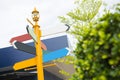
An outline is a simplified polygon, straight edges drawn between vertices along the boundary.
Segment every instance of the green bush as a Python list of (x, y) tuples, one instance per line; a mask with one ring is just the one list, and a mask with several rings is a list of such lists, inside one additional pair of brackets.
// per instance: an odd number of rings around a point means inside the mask
[[(70, 80), (120, 80), (120, 4), (117, 5), (115, 10), (112, 13), (108, 11), (102, 17), (98, 19), (96, 17), (97, 14), (101, 5), (101, 0), (77, 0), (77, 1), (75, 4), (77, 3), (77, 7), (72, 11), (68, 13), (65, 17), (59, 17), (63, 23), (70, 24), (68, 25), (72, 26), (70, 33), (74, 35), (77, 40), (77, 43), (75, 51), (74, 49), (75, 57), (75, 61), (74, 63), (76, 71)], [(80, 2), (81, 1), (83, 2)]]
[[(76, 68), (76, 72), (72, 77), (70, 80), (120, 80), (120, 9), (119, 7), (115, 8), (118, 10), (113, 13), (107, 13), (100, 18), (99, 19), (96, 23), (89, 24), (89, 27), (87, 27), (85, 26), (79, 29), (83, 31), (76, 31), (76, 34), (73, 35), (77, 36), (77, 37), (78, 43), (77, 41), (77, 46), (74, 52), (77, 58), (75, 62)], [(74, 30), (73, 32), (75, 32)]]

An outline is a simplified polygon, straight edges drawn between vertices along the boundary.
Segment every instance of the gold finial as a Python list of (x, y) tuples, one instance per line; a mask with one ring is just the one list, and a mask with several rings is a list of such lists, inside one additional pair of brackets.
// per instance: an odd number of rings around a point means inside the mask
[(36, 10), (38, 9), (34, 8), (34, 10), (32, 12), (33, 18), (32, 16), (33, 20), (33, 21), (37, 22), (39, 19), (39, 11)]
[(32, 14), (35, 13), (39, 13), (39, 10), (38, 12), (35, 6), (34, 9), (32, 12)]

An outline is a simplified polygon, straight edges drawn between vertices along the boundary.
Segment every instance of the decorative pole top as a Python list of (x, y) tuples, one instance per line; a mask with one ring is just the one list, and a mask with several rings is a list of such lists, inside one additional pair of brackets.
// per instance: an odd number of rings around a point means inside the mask
[(38, 20), (39, 22), (39, 10), (38, 12), (36, 8), (34, 8), (34, 10), (32, 12), (32, 17), (33, 21), (37, 22)]
[(32, 14), (35, 13), (39, 13), (39, 11), (37, 11), (36, 6), (32, 12)]

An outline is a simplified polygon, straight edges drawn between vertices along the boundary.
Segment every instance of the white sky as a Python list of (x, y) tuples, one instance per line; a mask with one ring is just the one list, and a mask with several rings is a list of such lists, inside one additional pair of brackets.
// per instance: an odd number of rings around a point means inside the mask
[(55, 27), (55, 26), (60, 24), (59, 19), (58, 21), (58, 16), (64, 15), (69, 11), (70, 11), (73, 5), (74, 0), (1, 0), (0, 3), (0, 29), (1, 27), (0, 36), (0, 48), (5, 47), (10, 45), (9, 40), (13, 37), (27, 33), (26, 32), (26, 25), (29, 24), (26, 20), (26, 18), (30, 18), (28, 19), (32, 20), (31, 17), (31, 13), (35, 6), (39, 11), (40, 13), (40, 20), (39, 25), (40, 23), (41, 28), (50, 27)]
[[(24, 34), (25, 32), (26, 34), (26, 25), (29, 24), (26, 20), (26, 18), (29, 18), (31, 21), (31, 13), (35, 6), (39, 10), (40, 14), (40, 20), (39, 25), (40, 23), (41, 28), (54, 27), (60, 24), (59, 19), (58, 21), (58, 16), (62, 16), (66, 14), (68, 12), (73, 8), (74, 4), (73, 4), (75, 0), (1, 0), (0, 3), (0, 30), (1, 28), (0, 33), (0, 48), (7, 47), (5, 46), (10, 46), (9, 40), (13, 37)], [(120, 0), (103, 0), (110, 5), (117, 2), (120, 2)]]

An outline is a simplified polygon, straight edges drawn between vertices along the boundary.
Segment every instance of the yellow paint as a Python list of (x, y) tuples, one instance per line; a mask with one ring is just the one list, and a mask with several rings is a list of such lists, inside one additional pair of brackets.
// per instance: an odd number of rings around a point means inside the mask
[(38, 23), (39, 19), (39, 13), (36, 9), (36, 7), (32, 13), (33, 15), (33, 20), (35, 23), (35, 24), (34, 26), (28, 19), (29, 23), (31, 23), (33, 26), (34, 32), (35, 33), (37, 38), (37, 42), (35, 42), (36, 52), (36, 56), (37, 57), (33, 58), (19, 62), (17, 63), (13, 66), (14, 70), (18, 70), (23, 69), (29, 67), (35, 66), (36, 64), (37, 68), (37, 72), (38, 80), (44, 80), (43, 66), (43, 62), (42, 59), (43, 61), (42, 56), (41, 42), (40, 38), (41, 36), (41, 29), (40, 31)]
[(33, 26), (35, 34), (36, 34), (37, 39), (37, 43), (35, 42), (36, 51), (36, 55), (37, 67), (37, 74), (38, 80), (44, 80), (43, 66), (42, 62), (43, 63), (42, 59), (43, 61), (42, 57), (42, 53), (41, 44), (40, 36), (41, 38), (41, 30), (39, 28), (38, 22), (39, 18), (36, 14), (40, 13), (36, 10), (36, 7), (32, 13), (34, 16), (34, 13), (36, 13), (34, 17), (33, 15), (33, 20), (35, 23), (35, 25)]
[(23, 69), (29, 67), (35, 66), (37, 64), (36, 61), (36, 57), (34, 58), (29, 59), (19, 62), (18, 62), (13, 66), (14, 70), (18, 70)]
[[(36, 67), (31, 67), (33, 68), (28, 68), (24, 69), (25, 71), (34, 70), (38, 68)], [(56, 64), (47, 64), (49, 65), (44, 65), (43, 68), (54, 66), (56, 66)]]
[(36, 22), (36, 25), (34, 27), (34, 31), (37, 37), (37, 43), (35, 43), (36, 49), (36, 55), (37, 61), (36, 59), (37, 63), (37, 71), (38, 75), (37, 73), (38, 77), (38, 80), (44, 80), (44, 76), (43, 73), (44, 75), (43, 70), (43, 66), (42, 62), (43, 64), (42, 57), (42, 51), (40, 43), (41, 44), (40, 38), (41, 34), (41, 30), (40, 32), (39, 27)]
[(56, 64), (47, 64), (49, 65), (45, 65), (42, 67), (46, 68), (47, 67), (56, 66)]
[(38, 67), (31, 67), (33, 68), (28, 68), (24, 69), (25, 71), (34, 70)]

